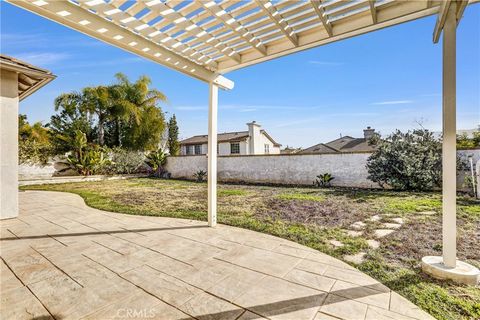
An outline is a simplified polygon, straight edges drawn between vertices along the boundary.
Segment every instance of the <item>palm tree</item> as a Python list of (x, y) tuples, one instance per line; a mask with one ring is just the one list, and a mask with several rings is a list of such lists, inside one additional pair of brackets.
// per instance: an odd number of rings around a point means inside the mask
[[(112, 89), (116, 93), (115, 105), (113, 112), (115, 117), (116, 135), (117, 143), (120, 144), (120, 128), (121, 124), (124, 124), (132, 129), (139, 129), (141, 120), (145, 120), (145, 117), (154, 114), (151, 109), (157, 109), (157, 104), (161, 102), (167, 102), (167, 97), (161, 92), (155, 89), (148, 89), (151, 84), (151, 79), (146, 76), (142, 76), (134, 83), (130, 82), (126, 75), (118, 72), (115, 76), (118, 82)], [(131, 129), (129, 133), (133, 133)], [(152, 135), (146, 135), (150, 137)]]
[(111, 115), (111, 110), (113, 109), (114, 101), (111, 96), (111, 89), (107, 86), (98, 86), (94, 87), (87, 87), (82, 90), (81, 99), (82, 108), (89, 113), (97, 116), (98, 124), (98, 142), (100, 146), (104, 146), (104, 125), (107, 120)]

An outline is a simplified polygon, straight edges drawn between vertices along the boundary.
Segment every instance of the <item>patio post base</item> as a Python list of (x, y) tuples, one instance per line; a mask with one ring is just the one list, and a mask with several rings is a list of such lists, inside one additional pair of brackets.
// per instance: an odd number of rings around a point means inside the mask
[(464, 284), (473, 285), (477, 285), (480, 280), (480, 270), (477, 268), (467, 263), (457, 260), (455, 268), (446, 267), (443, 263), (443, 258), (440, 256), (424, 256), (422, 260), (421, 264), (423, 272), (424, 272), (435, 278), (445, 280), (451, 280), (455, 282)]

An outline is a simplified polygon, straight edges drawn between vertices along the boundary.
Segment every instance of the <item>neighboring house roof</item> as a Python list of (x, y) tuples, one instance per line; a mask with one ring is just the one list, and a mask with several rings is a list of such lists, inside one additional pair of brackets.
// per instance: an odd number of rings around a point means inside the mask
[(283, 154), (295, 154), (301, 152), (302, 150), (301, 148), (297, 148), (289, 147), (288, 146), (284, 149), (280, 150), (280, 153)]
[(335, 149), (326, 145), (326, 144), (321, 143), (316, 145), (315, 145), (305, 149), (299, 152), (300, 153), (334, 153), (339, 151)]
[[(249, 137), (249, 132), (247, 131), (242, 131), (240, 132), (236, 132), (222, 133), (217, 135), (218, 142), (228, 142), (239, 141), (244, 140)], [(197, 135), (199, 136), (194, 136), (184, 140), (180, 141), (180, 144), (184, 145), (191, 144), (204, 144), (208, 143), (208, 135)]]
[[(218, 142), (234, 142), (246, 140), (249, 136), (249, 131), (241, 131), (239, 132), (234, 132), (222, 133), (217, 135)], [(180, 141), (181, 145), (204, 144), (208, 144), (208, 135), (197, 135), (199, 136), (194, 136), (184, 140)], [(275, 146), (280, 147), (281, 145), (276, 142), (264, 129), (259, 131), (264, 134)]]
[(18, 59), (6, 55), (0, 54), (0, 69), (14, 72), (18, 73), (18, 94), (19, 100), (22, 100), (45, 85), (57, 77), (51, 73), (53, 72), (32, 65), (28, 63)]
[(354, 138), (350, 136), (345, 136), (334, 140), (327, 143), (321, 143), (305, 149), (299, 152), (303, 154), (312, 153), (318, 153), (316, 154), (325, 153), (331, 153), (354, 152), (366, 152), (373, 151), (375, 148), (368, 143), (367, 139), (363, 138)]

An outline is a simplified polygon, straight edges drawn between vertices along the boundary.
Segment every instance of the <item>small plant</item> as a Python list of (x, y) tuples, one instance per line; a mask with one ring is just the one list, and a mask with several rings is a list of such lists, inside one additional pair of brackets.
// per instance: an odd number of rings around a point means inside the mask
[(68, 154), (66, 161), (69, 167), (69, 168), (73, 169), (82, 175), (86, 176), (95, 174), (99, 172), (107, 166), (111, 164), (110, 160), (104, 157), (104, 153), (102, 149), (97, 146), (88, 146), (86, 135), (82, 131), (76, 130), (75, 137), (73, 145), (73, 150), (69, 156)]
[(317, 178), (313, 183), (315, 187), (320, 187), (318, 188), (325, 187), (330, 187), (331, 185), (331, 181), (335, 178), (329, 173), (325, 173), (317, 176)]
[(145, 163), (150, 167), (153, 173), (153, 176), (158, 177), (165, 177), (167, 176), (167, 172), (165, 171), (164, 167), (167, 161), (167, 157), (161, 148), (160, 147), (157, 151), (153, 151), (149, 153), (146, 157)]
[(198, 182), (202, 182), (206, 180), (207, 176), (207, 172), (204, 170), (198, 170), (194, 175), (195, 181)]

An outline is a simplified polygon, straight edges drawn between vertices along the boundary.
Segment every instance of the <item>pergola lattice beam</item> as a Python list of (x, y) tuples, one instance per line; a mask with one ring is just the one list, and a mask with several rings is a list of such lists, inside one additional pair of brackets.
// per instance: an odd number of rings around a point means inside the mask
[(324, 10), (323, 10), (321, 2), (318, 0), (310, 0), (310, 2), (315, 11), (322, 23), (329, 36), (332, 37), (333, 35), (333, 29), (331, 25), (328, 21), (324, 14)]
[(375, 5), (375, 0), (368, 0), (369, 2), (369, 6), (372, 18), (373, 23), (376, 24), (377, 22), (377, 17)]
[(294, 46), (298, 46), (298, 38), (294, 31), (285, 21), (285, 20), (275, 7), (270, 1), (266, 1), (255, 0), (259, 7), (266, 13), (267, 13), (270, 18), (277, 26), (282, 32), (291, 42)]
[(214, 61), (209, 61), (210, 58), (193, 49), (186, 46), (182, 43), (175, 40), (167, 34), (161, 32), (156, 28), (147, 23), (151, 20), (145, 15), (138, 19), (134, 16), (146, 8), (145, 4), (151, 3), (137, 2), (124, 11), (119, 8), (127, 1), (121, 0), (115, 0), (108, 3), (102, 2), (92, 2), (89, 0), (80, 0), (79, 5), (87, 9), (93, 9), (97, 11), (97, 14), (113, 21), (139, 33), (146, 37), (151, 39), (170, 50), (176, 49), (181, 52), (179, 54), (200, 64), (204, 64), (211, 68), (216, 69), (217, 65)]
[[(437, 43), (439, 39), (444, 26), (446, 21), (450, 6), (451, 6), (454, 1), (456, 4), (456, 19), (458, 24), (462, 16), (465, 9), (469, 2), (468, 0), (445, 0), (441, 2), (440, 7), (435, 26), (433, 36), (433, 43)], [(471, 1), (472, 3), (477, 1)]]
[(202, 6), (208, 11), (222, 21), (226, 27), (230, 29), (235, 34), (246, 41), (250, 46), (264, 55), (267, 55), (267, 49), (258, 38), (251, 34), (251, 33), (246, 27), (242, 25), (231, 15), (224, 10), (218, 5), (213, 1), (207, 2), (201, 1)]
[[(315, 47), (430, 15), (437, 14), (444, 8), (446, 1), (434, 0), (409, 1), (399, 0), (358, 0), (354, 1), (338, 0), (312, 0), (295, 2), (266, 0), (232, 1), (147, 0), (143, 1), (119, 0), (74, 0), (68, 1), (46, 0), (6, 0), (18, 6), (145, 58), (208, 82), (218, 73), (225, 73), (295, 52)], [(456, 1), (457, 23), (468, 1)], [(293, 29), (286, 35), (285, 26)], [(272, 4), (270, 10), (264, 6), (268, 3)], [(469, 5), (480, 0), (469, 0)], [(60, 15), (64, 11), (70, 11), (64, 16)], [(439, 26), (442, 20), (440, 13)]]
[(216, 49), (220, 53), (225, 53), (226, 56), (236, 61), (237, 62), (241, 62), (241, 56), (231, 48), (220, 41), (214, 36), (209, 33), (208, 30), (197, 24), (191, 21), (184, 16), (179, 12), (174, 10), (173, 4), (169, 2), (164, 3), (159, 0), (157, 0), (155, 4), (149, 8), (153, 10), (157, 10), (160, 12), (170, 12), (163, 17), (172, 23), (176, 24), (184, 29), (186, 33), (200, 39), (204, 38), (206, 43), (211, 43), (212, 47)]
[[(146, 39), (140, 35), (134, 34), (127, 29), (107, 20), (100, 16), (72, 3), (65, 1), (52, 1), (41, 5), (35, 4), (31, 1), (24, 1), (17, 0), (8, 2), (24, 9), (38, 14), (46, 18), (102, 41), (130, 52), (161, 64), (172, 69), (176, 70), (203, 81), (210, 82), (219, 77), (216, 73), (209, 70), (204, 67)], [(127, 45), (133, 40), (139, 44), (134, 47)], [(143, 51), (146, 48), (151, 48), (151, 50)], [(157, 52), (161, 56), (156, 56)]]

